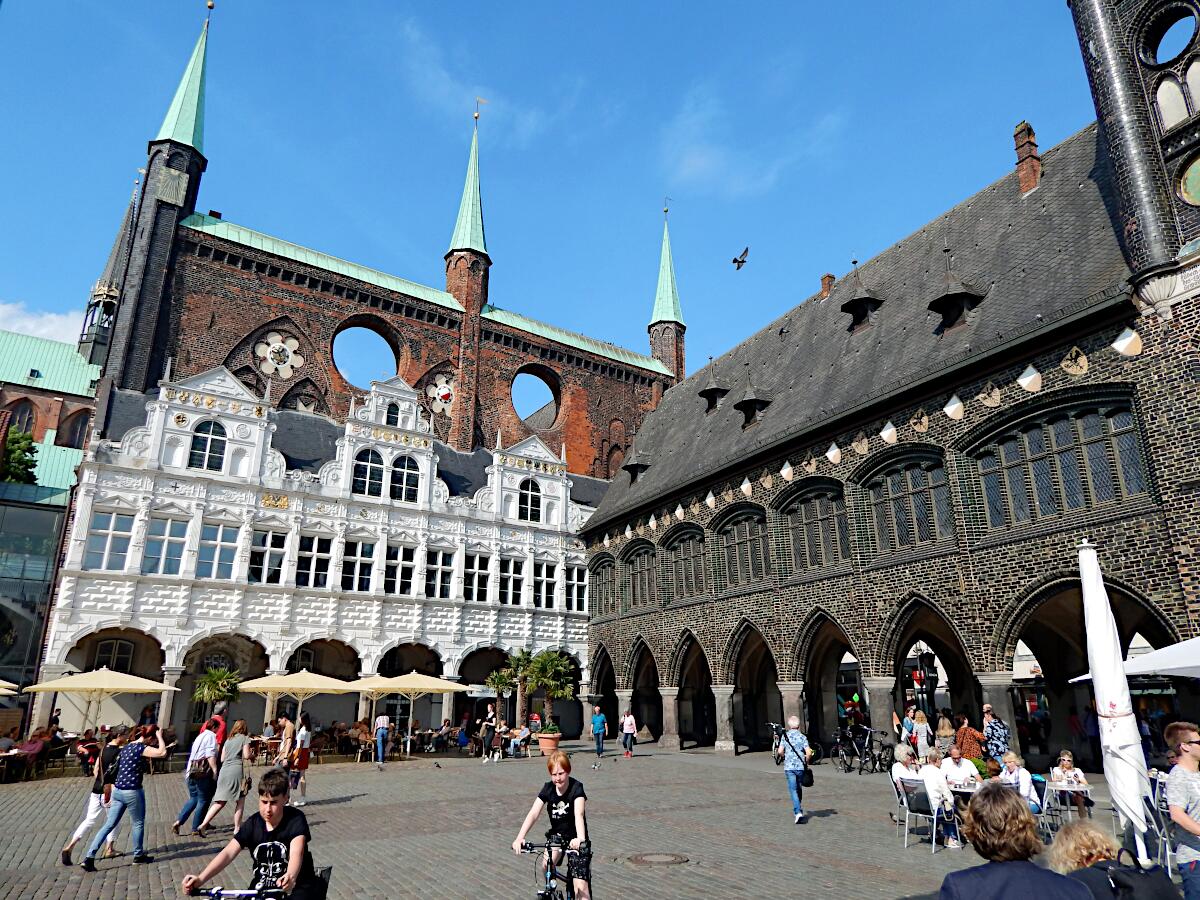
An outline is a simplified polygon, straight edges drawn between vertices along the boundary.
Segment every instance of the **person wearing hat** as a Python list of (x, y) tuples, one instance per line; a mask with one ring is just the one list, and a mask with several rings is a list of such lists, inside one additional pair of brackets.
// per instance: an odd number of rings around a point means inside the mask
[[(93, 764), (93, 780), (85, 809), (85, 814), (61, 852), (62, 863), (66, 866), (72, 866), (71, 855), (74, 847), (97, 823), (105, 820), (109, 808), (112, 786), (117, 774), (116, 759), (128, 736), (128, 728), (122, 724), (108, 732), (108, 740)], [(104, 858), (110, 858), (118, 855), (115, 849), (116, 827), (106, 836)]]

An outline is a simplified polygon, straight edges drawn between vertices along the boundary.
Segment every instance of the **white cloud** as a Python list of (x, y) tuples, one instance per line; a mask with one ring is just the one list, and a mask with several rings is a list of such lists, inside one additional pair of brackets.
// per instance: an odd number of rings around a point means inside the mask
[(698, 85), (687, 93), (678, 111), (664, 127), (661, 140), (662, 160), (669, 183), (734, 197), (759, 195), (773, 188), (789, 168), (802, 160), (828, 156), (834, 148), (843, 130), (845, 117), (838, 112), (828, 112), (809, 122), (800, 125), (769, 146), (761, 148), (735, 139), (736, 126), (725, 104), (710, 85)]
[(78, 313), (59, 313), (27, 309), (23, 302), (0, 302), (0, 328), (10, 331), (74, 344), (78, 338), (82, 322), (82, 315)]

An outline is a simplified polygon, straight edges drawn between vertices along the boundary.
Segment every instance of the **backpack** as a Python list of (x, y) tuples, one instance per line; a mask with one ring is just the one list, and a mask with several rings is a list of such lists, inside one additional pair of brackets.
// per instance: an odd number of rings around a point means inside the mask
[[(1163, 867), (1155, 864), (1144, 868), (1127, 848), (1122, 848), (1115, 863), (1106, 870), (1113, 893), (1113, 897), (1122, 900), (1178, 900), (1180, 894)], [(1129, 853), (1132, 865), (1121, 865), (1120, 858), (1123, 853)]]

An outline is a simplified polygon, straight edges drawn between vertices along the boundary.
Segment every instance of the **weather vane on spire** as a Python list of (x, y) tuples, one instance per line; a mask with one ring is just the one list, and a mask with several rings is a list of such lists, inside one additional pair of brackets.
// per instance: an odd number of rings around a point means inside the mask
[(477, 122), (480, 117), (480, 104), (487, 104), (489, 101), (483, 98), (477, 96), (475, 99), (475, 105), (474, 118)]
[(208, 18), (211, 18), (211, 11), (215, 8), (215, 4), (214, 0), (207, 0), (206, 4), (208, 12)]
[(663, 207), (664, 218), (666, 218), (669, 212), (669, 205), (672, 198), (664, 196), (664, 200)]

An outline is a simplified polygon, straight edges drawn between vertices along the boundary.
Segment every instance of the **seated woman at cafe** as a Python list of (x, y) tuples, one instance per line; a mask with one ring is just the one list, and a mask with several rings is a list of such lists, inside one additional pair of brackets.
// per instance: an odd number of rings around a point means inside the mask
[(891, 779), (899, 786), (900, 780), (915, 780), (918, 776), (918, 767), (911, 747), (904, 745), (895, 748), (895, 761), (891, 768)]
[(264, 723), (261, 736), (265, 739), (269, 740), (275, 737), (275, 729), (273, 725), (270, 721)]
[(450, 719), (447, 718), (442, 720), (442, 725), (433, 736), (432, 743), (434, 751), (441, 752), (447, 750), (452, 730)]
[(990, 758), (985, 761), (986, 775), (986, 780), (991, 781), (998, 781), (1003, 768), (995, 759)]
[(523, 746), (527, 745), (531, 735), (530, 728), (526, 725), (518, 731), (511, 733), (509, 740), (509, 755), (513, 757), (518, 756)]
[[(1075, 766), (1072, 752), (1064, 748), (1059, 754), (1058, 765), (1052, 768), (1050, 780), (1057, 783), (1084, 786), (1089, 785), (1083, 772)], [(1070, 802), (1075, 805), (1080, 815), (1084, 814), (1087, 807), (1094, 804), (1087, 795), (1087, 791), (1059, 791), (1059, 802)]]
[(1036, 791), (1032, 782), (1032, 776), (1024, 766), (1024, 760), (1014, 752), (1010, 751), (1002, 756), (1004, 767), (999, 776), (999, 781), (1003, 784), (1009, 785), (1016, 788), (1018, 795), (1028, 804), (1030, 811), (1036, 814), (1041, 812), (1041, 808)]

